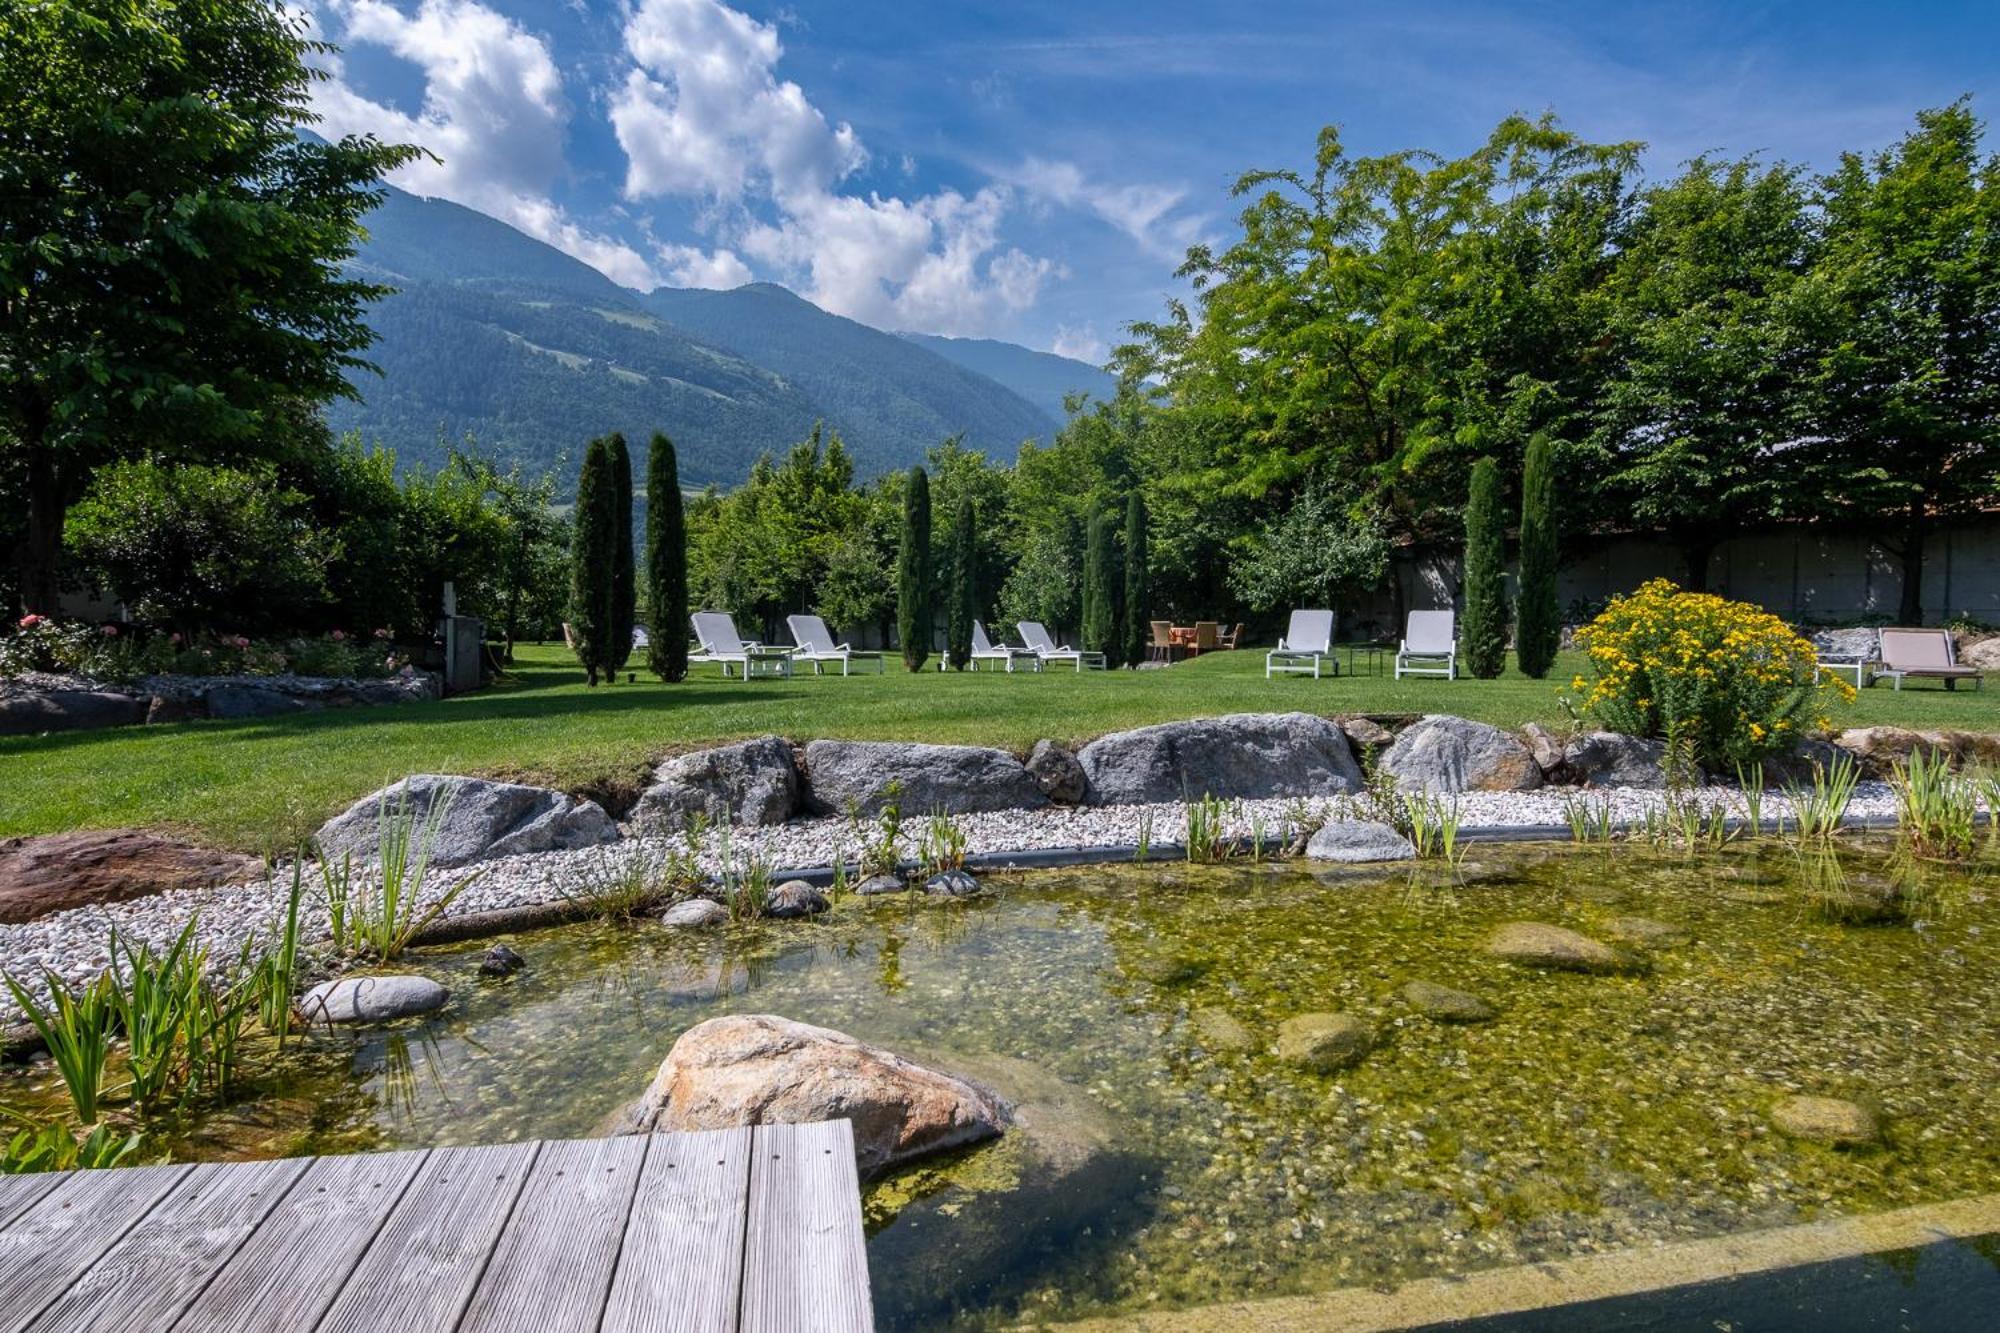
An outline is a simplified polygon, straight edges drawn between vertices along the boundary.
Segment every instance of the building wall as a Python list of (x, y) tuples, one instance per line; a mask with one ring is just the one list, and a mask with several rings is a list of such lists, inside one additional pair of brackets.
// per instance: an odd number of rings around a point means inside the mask
[[(1710, 590), (1734, 599), (1755, 603), (1794, 623), (1888, 622), (1895, 618), (1901, 597), (1901, 562), (1864, 534), (1802, 523), (1793, 527), (1751, 533), (1720, 544), (1710, 561)], [(1927, 624), (1959, 617), (2000, 624), (2000, 514), (1942, 525), (1932, 532), (1926, 555), (1923, 600)], [(1562, 570), (1558, 590), (1566, 619), (1580, 619), (1607, 599), (1658, 576), (1680, 581), (1685, 567), (1677, 547), (1647, 535), (1615, 538), (1579, 556)], [(1420, 549), (1397, 557), (1394, 574), (1408, 610), (1460, 605), (1458, 552)], [(1344, 619), (1343, 633), (1378, 633), (1393, 637), (1394, 604), (1387, 590), (1358, 602)]]

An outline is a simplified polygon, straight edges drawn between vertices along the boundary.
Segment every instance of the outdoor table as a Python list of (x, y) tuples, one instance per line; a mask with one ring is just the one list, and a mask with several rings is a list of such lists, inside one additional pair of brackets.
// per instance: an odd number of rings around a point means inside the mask
[[(1380, 676), (1384, 656), (1391, 646), (1380, 642), (1352, 642), (1341, 646), (1346, 656), (1346, 670), (1349, 675), (1366, 674)], [(1365, 673), (1357, 664), (1358, 660), (1366, 663)]]

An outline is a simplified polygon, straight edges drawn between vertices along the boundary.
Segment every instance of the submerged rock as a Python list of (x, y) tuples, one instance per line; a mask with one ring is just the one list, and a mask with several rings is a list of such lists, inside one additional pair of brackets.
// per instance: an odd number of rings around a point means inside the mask
[(1446, 794), (1468, 791), (1526, 791), (1542, 786), (1542, 771), (1527, 746), (1511, 734), (1495, 726), (1449, 715), (1429, 715), (1402, 732), (1380, 758), (1379, 768), (1394, 779), (1399, 790)]
[(1436, 1021), (1450, 1023), (1479, 1023), (1489, 1021), (1497, 1015), (1494, 1007), (1478, 997), (1466, 992), (1423, 980), (1412, 980), (1401, 989), (1401, 996), (1418, 1012)]
[(780, 884), (770, 891), (764, 904), (763, 915), (778, 919), (792, 919), (816, 914), (826, 911), (829, 905), (827, 898), (818, 888), (803, 880), (791, 880)]
[(862, 879), (852, 888), (855, 895), (870, 896), (905, 892), (910, 890), (911, 884), (899, 875), (885, 874), (875, 874)]
[(526, 967), (526, 959), (505, 944), (495, 944), (483, 954), (477, 970), (479, 975), (489, 977), (506, 977)]
[(801, 783), (790, 742), (773, 735), (669, 758), (656, 768), (653, 785), (642, 795), (631, 816), (635, 826), (645, 830), (677, 831), (697, 814), (716, 824), (767, 825), (783, 823), (799, 811)]
[(1221, 1053), (1243, 1052), (1252, 1048), (1254, 1041), (1248, 1029), (1229, 1012), (1216, 1008), (1202, 1008), (1194, 1011), (1191, 1018), (1192, 1026), (1202, 1045), (1212, 1052)]
[(721, 904), (707, 898), (692, 898), (670, 906), (659, 917), (661, 924), (669, 927), (691, 929), (712, 927), (726, 924), (729, 920), (729, 913)]
[(322, 856), (336, 859), (349, 854), (359, 863), (378, 857), (383, 812), (416, 821), (413, 842), (421, 838), (435, 811), (442, 805), (429, 846), (429, 864), (443, 870), (487, 859), (524, 853), (582, 848), (616, 840), (617, 828), (597, 803), (539, 787), (446, 775), (414, 775), (379, 792), (366, 796), (321, 827), (314, 840)]
[(939, 873), (925, 882), (925, 891), (934, 896), (945, 896), (959, 898), (976, 896), (983, 892), (982, 886), (976, 878), (963, 869), (953, 869)]
[(639, 1132), (663, 1132), (848, 1119), (852, 1123), (859, 1174), (865, 1181), (892, 1167), (929, 1154), (997, 1137), (1009, 1123), (1009, 1111), (996, 1095), (947, 1073), (921, 1065), (843, 1033), (771, 1015), (735, 1015), (703, 1022), (681, 1034), (631, 1115), (631, 1128)]
[(1084, 747), (1077, 757), (1089, 781), (1089, 801), (1095, 805), (1156, 803), (1213, 796), (1221, 799), (1331, 796), (1359, 791), (1364, 781), (1345, 732), (1327, 719), (1308, 713), (1239, 714), (1174, 722), (1109, 734)]
[(1771, 1112), (1772, 1123), (1787, 1135), (1839, 1147), (1863, 1146), (1876, 1142), (1881, 1135), (1877, 1117), (1866, 1108), (1852, 1101), (1827, 1097), (1802, 1095), (1789, 1097), (1778, 1103)]
[(1682, 926), (1641, 917), (1617, 917), (1605, 923), (1606, 932), (1620, 941), (1649, 948), (1661, 949), (1679, 947), (1692, 941), (1693, 934)]
[(1386, 862), (1415, 859), (1416, 851), (1412, 843), (1389, 824), (1365, 820), (1335, 820), (1322, 825), (1307, 842), (1304, 854), (1310, 860), (1350, 863)]
[(341, 1024), (375, 1023), (431, 1012), (443, 1007), (450, 997), (447, 989), (432, 979), (415, 975), (383, 975), (340, 978), (314, 987), (299, 1000), (299, 1011), (308, 1023)]
[(1287, 1019), (1280, 1025), (1275, 1050), (1278, 1057), (1288, 1063), (1320, 1073), (1332, 1072), (1355, 1064), (1371, 1050), (1376, 1040), (1372, 1029), (1361, 1019), (1346, 1013), (1309, 1013)]
[(1573, 930), (1545, 923), (1513, 922), (1496, 927), (1486, 943), (1487, 952), (1504, 960), (1527, 966), (1590, 973), (1611, 973), (1630, 969), (1630, 960), (1616, 949)]

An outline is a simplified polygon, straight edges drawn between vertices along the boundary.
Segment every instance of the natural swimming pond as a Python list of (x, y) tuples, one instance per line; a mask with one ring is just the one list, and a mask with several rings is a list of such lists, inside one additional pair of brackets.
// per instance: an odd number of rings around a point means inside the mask
[[(453, 1004), (436, 1019), (368, 1033), (313, 1034), (239, 1104), (154, 1141), (184, 1158), (323, 1152), (592, 1135), (643, 1088), (681, 1030), (724, 1012), (768, 1012), (825, 1025), (990, 1084), (1023, 1104), (1025, 1124), (998, 1142), (881, 1182), (869, 1190), (870, 1258), (883, 1327), (975, 1326), (1132, 1312), (1444, 1274), (1985, 1193), (2000, 1189), (2000, 879), (1992, 866), (1938, 867), (1873, 844), (1805, 858), (1772, 843), (1692, 857), (1622, 844), (1614, 848), (1479, 848), (1460, 871), (1262, 865), (1101, 867), (1000, 878), (984, 900), (847, 899), (822, 919), (681, 935), (649, 923), (572, 926), (513, 938), (529, 969), (503, 982), (473, 977), (484, 942), (419, 954), (415, 964), (453, 987)], [(1625, 947), (1637, 967), (1620, 976), (1539, 971), (1490, 956), (1484, 945), (1496, 925), (1523, 920), (1565, 926)], [(1271, 1050), (1281, 1022), (1309, 1011), (1357, 1015), (1377, 1037), (1358, 1065), (1321, 1074), (1283, 1062)], [(1880, 1115), (1880, 1146), (1837, 1150), (1790, 1138), (1771, 1127), (1772, 1105), (1794, 1092), (1851, 1099)], [(1419, 1014), (1400, 993), (1414, 979), (1473, 993), (1496, 1010), (1490, 1022), (1445, 1024)], [(8, 1076), (7, 1100), (55, 1103), (53, 1077)]]

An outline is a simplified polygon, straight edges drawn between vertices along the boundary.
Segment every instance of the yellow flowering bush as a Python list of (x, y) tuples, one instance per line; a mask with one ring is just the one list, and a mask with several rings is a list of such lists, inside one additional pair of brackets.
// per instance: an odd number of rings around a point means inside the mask
[(1815, 647), (1758, 606), (1682, 589), (1661, 578), (1617, 599), (1576, 637), (1595, 675), (1572, 680), (1578, 710), (1609, 730), (1687, 745), (1703, 768), (1724, 772), (1789, 747), (1804, 732), (1827, 728), (1824, 706), (1830, 698), (1852, 699), (1853, 687), (1820, 672)]

